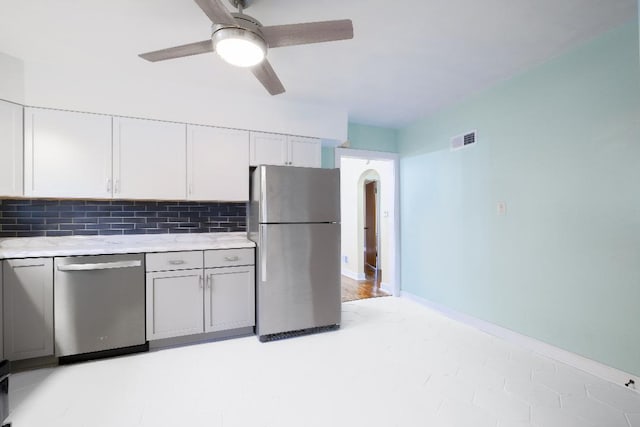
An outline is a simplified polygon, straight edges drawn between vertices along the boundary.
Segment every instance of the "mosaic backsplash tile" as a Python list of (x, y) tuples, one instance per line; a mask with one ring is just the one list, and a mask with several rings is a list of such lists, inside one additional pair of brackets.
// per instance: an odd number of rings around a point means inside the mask
[(192, 233), (246, 231), (247, 203), (191, 202), (115, 201), (19, 199), (0, 199), (0, 238), (19, 237), (90, 235), (154, 234), (169, 233)]

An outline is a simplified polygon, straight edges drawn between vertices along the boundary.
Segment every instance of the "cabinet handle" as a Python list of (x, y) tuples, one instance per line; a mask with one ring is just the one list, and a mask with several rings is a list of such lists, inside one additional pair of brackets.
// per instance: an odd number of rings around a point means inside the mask
[(117, 179), (115, 181), (115, 193), (119, 193), (120, 191), (120, 181), (121, 180)]
[(234, 262), (239, 260), (239, 257), (237, 256), (225, 256), (225, 261)]
[(202, 275), (199, 275), (199, 288), (202, 289), (203, 289), (203, 284), (204, 280)]
[(261, 225), (261, 236), (262, 247), (259, 252), (260, 268), (260, 279), (263, 283), (267, 281), (267, 256), (268, 252), (267, 241), (268, 243), (267, 234), (267, 225)]
[(208, 274), (206, 280), (206, 285), (207, 289), (211, 289), (212, 288), (213, 276), (212, 274)]
[(185, 261), (183, 260), (170, 260), (167, 262), (171, 265), (181, 265), (185, 264)]
[(113, 180), (109, 179), (107, 181), (107, 190), (106, 188), (107, 193), (111, 193), (112, 189), (112, 181)]
[(131, 268), (140, 267), (142, 264), (142, 262), (138, 260), (132, 260), (130, 261), (121, 261), (98, 263), (74, 264), (62, 264), (57, 266), (58, 271), (88, 271), (101, 270), (112, 269)]

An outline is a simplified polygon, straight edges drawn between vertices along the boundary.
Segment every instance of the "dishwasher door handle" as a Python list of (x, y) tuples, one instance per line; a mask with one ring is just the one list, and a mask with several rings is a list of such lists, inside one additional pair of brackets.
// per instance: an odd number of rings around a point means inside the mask
[(99, 270), (114, 269), (127, 268), (140, 267), (142, 264), (142, 262), (138, 260), (134, 260), (130, 261), (122, 261), (99, 263), (73, 264), (62, 265), (58, 265), (57, 268), (60, 271), (90, 271)]

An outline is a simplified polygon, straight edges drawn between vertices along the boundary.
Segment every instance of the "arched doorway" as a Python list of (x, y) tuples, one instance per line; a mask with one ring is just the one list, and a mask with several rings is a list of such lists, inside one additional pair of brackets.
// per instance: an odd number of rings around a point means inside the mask
[(359, 299), (373, 296), (388, 295), (399, 295), (397, 240), (398, 231), (397, 196), (397, 155), (390, 153), (382, 153), (345, 149), (336, 149), (336, 164), (341, 170), (341, 182), (342, 264), (341, 268), (343, 277), (358, 285), (368, 285), (373, 293), (349, 297), (342, 300)]

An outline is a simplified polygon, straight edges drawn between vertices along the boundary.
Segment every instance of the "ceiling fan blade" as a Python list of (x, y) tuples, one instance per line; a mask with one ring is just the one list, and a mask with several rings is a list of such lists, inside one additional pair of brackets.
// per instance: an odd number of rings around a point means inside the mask
[(218, 0), (194, 0), (206, 15), (208, 16), (212, 23), (217, 24), (235, 24), (236, 22), (232, 15), (224, 5)]
[(261, 63), (251, 68), (252, 72), (255, 76), (262, 84), (268, 92), (272, 95), (277, 95), (285, 92), (285, 89), (282, 84), (275, 72), (268, 61), (265, 58)]
[(139, 57), (151, 62), (155, 62), (165, 60), (183, 57), (205, 53), (214, 51), (211, 39), (202, 41), (183, 45), (165, 49), (140, 54)]
[(340, 20), (316, 22), (262, 27), (261, 30), (267, 43), (269, 48), (306, 44), (349, 39), (353, 39), (353, 25), (351, 20), (348, 19), (344, 20)]

